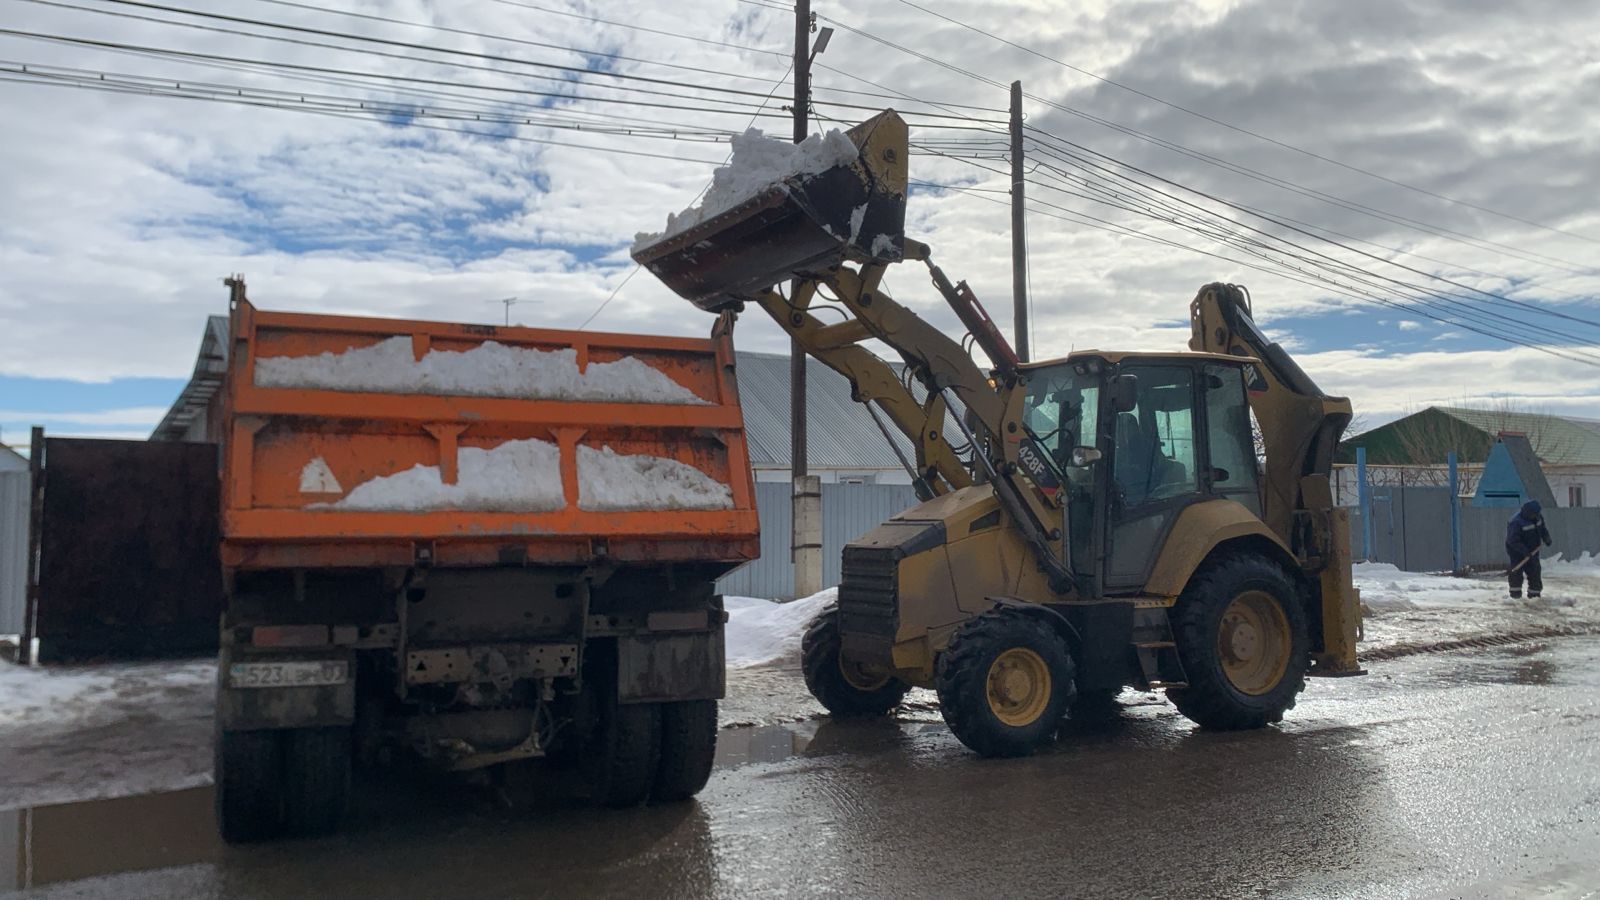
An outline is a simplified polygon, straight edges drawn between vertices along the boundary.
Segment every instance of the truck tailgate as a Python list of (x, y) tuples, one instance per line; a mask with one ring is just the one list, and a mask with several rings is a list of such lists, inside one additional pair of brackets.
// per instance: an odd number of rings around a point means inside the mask
[(722, 329), (707, 340), (270, 312), (238, 299), (232, 311), (229, 369), (224, 388), (223, 563), (232, 568), (448, 565), (586, 564), (597, 560), (743, 562), (758, 553), (758, 525), (729, 335)]

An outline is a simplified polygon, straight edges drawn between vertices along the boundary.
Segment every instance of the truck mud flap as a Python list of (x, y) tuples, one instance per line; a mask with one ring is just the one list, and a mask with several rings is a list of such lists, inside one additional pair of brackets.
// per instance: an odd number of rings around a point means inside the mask
[(623, 636), (618, 638), (618, 700), (623, 703), (668, 702), (722, 698), (724, 694), (725, 658), (723, 634), (719, 631), (686, 634)]

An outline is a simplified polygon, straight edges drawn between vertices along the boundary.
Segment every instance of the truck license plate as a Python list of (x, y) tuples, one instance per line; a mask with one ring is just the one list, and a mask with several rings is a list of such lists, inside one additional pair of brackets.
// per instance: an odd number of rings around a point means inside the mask
[(348, 662), (344, 660), (332, 661), (307, 661), (234, 663), (229, 666), (229, 684), (235, 688), (260, 688), (317, 686), (341, 684), (348, 680)]

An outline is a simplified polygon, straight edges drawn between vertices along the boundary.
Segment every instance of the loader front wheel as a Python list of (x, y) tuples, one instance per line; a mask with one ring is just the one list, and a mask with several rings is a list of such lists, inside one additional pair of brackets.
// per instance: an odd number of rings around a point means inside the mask
[(1074, 666), (1065, 641), (1042, 621), (1004, 609), (982, 614), (959, 629), (937, 663), (936, 682), (942, 715), (956, 737), (980, 755), (994, 757), (1026, 756), (1051, 739), (1074, 697)]
[(890, 674), (872, 671), (842, 656), (842, 643), (838, 607), (828, 607), (812, 621), (802, 639), (802, 666), (804, 679), (810, 693), (833, 715), (840, 718), (882, 716), (898, 706), (910, 689), (909, 685)]
[(1304, 687), (1309, 658), (1309, 639), (1305, 608), (1289, 575), (1274, 562), (1256, 555), (1237, 555), (1206, 566), (1192, 578), (1172, 610), (1173, 633), (1189, 686), (1167, 689), (1167, 695), (1180, 712), (1203, 727), (1222, 730), (1259, 728), (1280, 721)]

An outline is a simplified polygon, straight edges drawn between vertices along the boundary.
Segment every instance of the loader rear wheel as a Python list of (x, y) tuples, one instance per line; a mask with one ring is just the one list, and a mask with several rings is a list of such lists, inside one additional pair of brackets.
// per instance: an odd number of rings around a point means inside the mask
[(1203, 727), (1224, 730), (1259, 728), (1280, 721), (1304, 687), (1309, 658), (1309, 640), (1305, 609), (1293, 582), (1281, 566), (1258, 555), (1236, 555), (1221, 560), (1198, 571), (1180, 597), (1172, 612), (1173, 633), (1189, 686), (1167, 689), (1167, 695), (1183, 714)]
[(816, 617), (807, 628), (802, 641), (802, 666), (804, 679), (810, 693), (835, 717), (864, 717), (884, 715), (898, 706), (910, 689), (909, 685), (889, 674), (871, 671), (845, 658), (842, 651), (838, 607), (829, 607)]
[(347, 812), (350, 798), (353, 749), (351, 729), (346, 727), (288, 729), (282, 732), (284, 768), (283, 787), (285, 832), (292, 837), (306, 837), (330, 834), (337, 830)]
[(678, 802), (690, 799), (702, 789), (709, 779), (714, 761), (717, 733), (717, 704), (715, 700), (697, 700), (660, 704), (661, 750), (650, 799), (659, 802)]
[(231, 731), (222, 729), (217, 733), (214, 750), (214, 775), (216, 816), (221, 837), (230, 844), (268, 840), (279, 836), (283, 830), (282, 786), (283, 762), (279, 732), (268, 730)]
[(1065, 641), (1043, 622), (1009, 610), (995, 610), (976, 617), (960, 628), (937, 662), (936, 685), (943, 717), (957, 738), (980, 755), (994, 757), (1024, 756), (1051, 739), (1073, 698), (1074, 667)]

